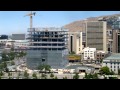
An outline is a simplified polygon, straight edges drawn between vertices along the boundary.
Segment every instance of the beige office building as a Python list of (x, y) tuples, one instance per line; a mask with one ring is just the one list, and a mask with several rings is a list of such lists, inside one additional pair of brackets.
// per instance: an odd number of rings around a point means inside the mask
[(72, 53), (70, 52), (75, 52), (75, 54), (80, 54), (81, 53), (83, 48), (82, 41), (82, 32), (69, 32), (69, 37), (68, 44), (69, 52)]
[(108, 48), (107, 47), (107, 32), (106, 34), (107, 30), (107, 23), (104, 21), (89, 21), (87, 22), (86, 23), (86, 46), (92, 48), (96, 48), (97, 51), (103, 51), (107, 52)]

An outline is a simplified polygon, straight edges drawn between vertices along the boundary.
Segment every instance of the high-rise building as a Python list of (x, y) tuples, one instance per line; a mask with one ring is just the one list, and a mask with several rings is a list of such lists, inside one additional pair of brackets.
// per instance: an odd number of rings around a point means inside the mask
[(113, 45), (112, 52), (115, 53), (120, 53), (120, 30), (113, 30)]
[(33, 28), (28, 30), (28, 34), (29, 44), (27, 52), (27, 67), (31, 69), (38, 69), (36, 68), (40, 65), (46, 64), (49, 65), (53, 68), (57, 69), (60, 68), (64, 68), (64, 67), (68, 62), (67, 58), (68, 52), (67, 46), (68, 42), (67, 44), (68, 40), (67, 42), (68, 36), (68, 30), (63, 28)]
[(102, 21), (90, 21), (86, 22), (86, 46), (92, 48), (96, 48), (97, 51), (103, 51), (107, 52), (108, 51), (107, 44), (107, 33), (106, 35), (107, 30), (107, 26), (106, 22)]
[(69, 32), (69, 38), (68, 45), (70, 54), (71, 52), (75, 52), (75, 54), (80, 54), (82, 51), (83, 46), (82, 41), (83, 41), (82, 38), (82, 32)]
[(115, 53), (120, 53), (120, 18), (118, 18), (117, 21), (114, 22), (112, 26), (113, 30), (112, 35), (113, 40), (112, 47), (112, 52)]

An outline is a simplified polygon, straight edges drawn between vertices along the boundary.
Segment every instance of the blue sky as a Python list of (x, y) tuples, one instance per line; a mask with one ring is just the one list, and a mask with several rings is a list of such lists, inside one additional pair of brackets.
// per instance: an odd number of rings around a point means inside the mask
[[(77, 20), (86, 19), (84, 18), (99, 16), (103, 15), (120, 14), (120, 11), (36, 11), (37, 14), (36, 15), (33, 19), (33, 27), (61, 27), (69, 23), (73, 22)], [(21, 33), (27, 33), (27, 27), (28, 29), (30, 25), (30, 21), (29, 17), (25, 17), (24, 18), (25, 14), (30, 13), (27, 11), (0, 11), (0, 34), (4, 34)]]

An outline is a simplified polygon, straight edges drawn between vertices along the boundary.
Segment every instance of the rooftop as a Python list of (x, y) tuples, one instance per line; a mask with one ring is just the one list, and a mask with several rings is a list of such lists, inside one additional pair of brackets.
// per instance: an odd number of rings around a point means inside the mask
[(57, 32), (55, 31), (60, 32), (65, 32), (69, 31), (69, 30), (65, 28), (60, 28), (50, 27), (48, 28), (28, 28), (28, 31), (33, 31), (38, 32), (36, 31), (40, 32), (39, 31), (43, 32), (41, 31), (46, 32), (44, 31), (49, 32)]
[(104, 59), (107, 60), (114, 60), (112, 59), (120, 60), (120, 53), (113, 53), (115, 54), (110, 54), (112, 55)]
[(93, 67), (82, 65), (69, 65), (71, 66), (67, 66), (66, 69), (74, 69), (81, 68), (88, 69), (92, 69)]

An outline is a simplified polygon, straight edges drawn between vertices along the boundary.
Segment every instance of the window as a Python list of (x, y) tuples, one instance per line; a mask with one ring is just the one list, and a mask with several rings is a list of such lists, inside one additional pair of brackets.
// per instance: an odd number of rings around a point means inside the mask
[(112, 31), (110, 31), (110, 34), (112, 34)]
[(45, 58), (44, 59), (43, 57), (42, 62), (45, 62)]
[(116, 71), (116, 69), (113, 70)]
[(111, 67), (112, 69), (112, 64)]

